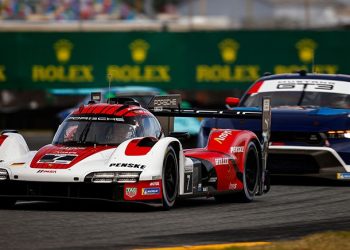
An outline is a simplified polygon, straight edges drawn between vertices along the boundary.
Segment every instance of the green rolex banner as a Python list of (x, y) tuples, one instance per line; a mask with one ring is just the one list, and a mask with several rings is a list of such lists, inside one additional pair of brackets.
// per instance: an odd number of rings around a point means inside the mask
[(108, 85), (106, 76), (110, 76), (112, 86), (125, 85), (146, 85), (155, 86), (165, 89), (182, 89), (186, 90), (195, 89), (232, 89), (236, 88), (245, 89), (265, 72), (278, 73), (288, 73), (303, 69), (319, 73), (337, 73), (350, 74), (350, 65), (347, 61), (346, 55), (350, 54), (350, 32), (346, 31), (228, 31), (224, 32), (185, 32), (181, 33), (153, 32), (59, 32), (52, 33), (44, 32), (0, 32), (0, 89), (26, 89), (104, 87)]

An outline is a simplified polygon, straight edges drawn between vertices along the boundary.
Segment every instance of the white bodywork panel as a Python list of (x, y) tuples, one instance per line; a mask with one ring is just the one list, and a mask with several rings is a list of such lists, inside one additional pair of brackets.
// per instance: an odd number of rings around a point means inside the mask
[[(29, 181), (62, 182), (84, 182), (85, 177), (92, 172), (128, 171), (126, 172), (138, 171), (142, 171), (139, 181), (154, 180), (160, 180), (162, 177), (162, 173), (164, 157), (168, 146), (173, 142), (180, 144), (179, 161), (179, 175), (180, 195), (183, 194), (183, 190), (184, 182), (183, 177), (185, 172), (193, 172), (193, 162), (189, 159), (185, 159), (181, 143), (175, 138), (169, 137), (161, 138), (151, 149), (147, 154), (138, 156), (129, 156), (125, 154), (125, 150), (131, 141), (139, 138), (134, 138), (124, 142), (116, 148), (107, 149), (96, 153), (84, 159), (67, 169), (59, 169), (53, 168), (51, 169), (31, 168), (30, 164), (37, 151), (30, 151), (22, 136), (18, 134), (10, 133), (0, 148), (0, 168), (8, 170), (10, 180)], [(114, 163), (128, 163), (145, 165), (144, 169), (129, 167), (115, 167)]]
[(314, 152), (317, 156), (317, 152), (329, 152), (332, 157), (338, 161), (340, 166), (342, 166), (346, 172), (350, 172), (350, 165), (346, 165), (346, 164), (339, 155), (333, 148), (327, 147), (317, 147), (297, 146), (269, 146), (269, 151), (272, 153), (278, 153), (282, 151), (282, 150), (286, 150), (291, 154), (300, 154), (307, 151)]

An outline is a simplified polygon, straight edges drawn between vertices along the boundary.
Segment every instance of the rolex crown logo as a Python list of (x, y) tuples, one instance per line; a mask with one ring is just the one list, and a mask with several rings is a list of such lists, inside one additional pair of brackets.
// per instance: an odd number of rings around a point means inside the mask
[(298, 55), (300, 60), (305, 63), (310, 63), (313, 61), (316, 48), (317, 48), (317, 44), (311, 39), (303, 39), (296, 43), (296, 47), (298, 50)]
[(137, 63), (143, 63), (145, 60), (146, 59), (148, 50), (150, 46), (149, 45), (147, 42), (141, 39), (137, 39), (130, 44), (129, 47), (131, 51), (131, 55), (134, 62), (135, 61)]
[(222, 59), (225, 63), (232, 63), (236, 61), (237, 57), (237, 52), (239, 48), (239, 43), (232, 39), (226, 39), (219, 43), (219, 47)]
[(54, 44), (54, 50), (55, 48), (56, 56), (57, 60), (61, 63), (65, 63), (69, 61), (71, 56), (72, 48), (73, 50), (73, 45), (70, 41), (65, 39), (61, 39)]

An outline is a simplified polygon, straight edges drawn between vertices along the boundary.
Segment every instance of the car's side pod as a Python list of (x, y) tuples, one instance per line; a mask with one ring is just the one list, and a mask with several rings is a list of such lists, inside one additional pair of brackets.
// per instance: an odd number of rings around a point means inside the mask
[[(169, 95), (167, 96), (155, 96), (148, 106), (148, 109), (157, 117), (194, 117), (223, 118), (256, 119), (261, 119), (262, 123), (261, 150), (262, 164), (261, 179), (257, 194), (257, 195), (261, 195), (269, 190), (269, 185), (268, 174), (266, 168), (269, 141), (270, 137), (271, 123), (271, 97), (264, 97), (262, 101), (262, 110), (250, 111), (240, 108), (234, 108), (230, 110), (204, 110), (195, 108), (185, 109), (180, 108), (181, 99), (180, 95)], [(170, 120), (167, 120), (169, 129), (173, 126), (169, 126)]]

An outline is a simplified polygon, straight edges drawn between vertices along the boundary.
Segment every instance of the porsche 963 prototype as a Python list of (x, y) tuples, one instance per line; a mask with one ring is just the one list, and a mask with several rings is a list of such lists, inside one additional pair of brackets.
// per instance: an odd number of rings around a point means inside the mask
[[(180, 96), (155, 96), (148, 108), (143, 108), (132, 98), (114, 98), (105, 103), (93, 101), (74, 110), (59, 127), (51, 143), (36, 151), (30, 151), (23, 137), (15, 131), (4, 131), (0, 137), (0, 203), (2, 207), (14, 205), (17, 200), (40, 200), (93, 199), (120, 202), (140, 202), (168, 209), (173, 207), (177, 198), (182, 197), (214, 196), (219, 200), (239, 199), (245, 201), (251, 201), (255, 195), (261, 195), (269, 190), (269, 185), (265, 169), (270, 119), (270, 99), (264, 99), (264, 111), (216, 110), (180, 109)], [(263, 115), (264, 125), (263, 136), (258, 136), (249, 130), (213, 129), (209, 137), (208, 144), (202, 148), (183, 150), (180, 139), (186, 137), (186, 133), (171, 132), (173, 116), (188, 117), (224, 117), (254, 119), (260, 119)], [(164, 124), (163, 128), (159, 121)]]

